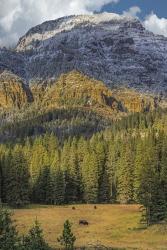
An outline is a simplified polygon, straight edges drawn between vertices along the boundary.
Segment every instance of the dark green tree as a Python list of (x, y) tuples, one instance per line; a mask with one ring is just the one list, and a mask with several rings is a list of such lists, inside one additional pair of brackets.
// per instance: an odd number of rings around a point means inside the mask
[(114, 139), (112, 136), (112, 141), (110, 143), (108, 147), (108, 151), (106, 159), (106, 172), (108, 173), (109, 179), (109, 201), (111, 202), (115, 202), (117, 197), (117, 179), (116, 172), (118, 165), (118, 160), (120, 156), (119, 149), (120, 151), (120, 146), (118, 142), (117, 141), (113, 141)]
[[(161, 171), (158, 158), (158, 153), (155, 142), (155, 137), (151, 134), (144, 143), (141, 144), (136, 153), (136, 159), (135, 163), (136, 163), (135, 185), (137, 200), (144, 206), (145, 210), (145, 221), (147, 225), (153, 224), (161, 221), (165, 219), (166, 215), (166, 208), (165, 195), (160, 175)], [(142, 149), (143, 146), (143, 151)]]
[(62, 170), (58, 169), (55, 173), (54, 182), (55, 180), (54, 187), (54, 204), (59, 205), (64, 204), (65, 198), (65, 179), (64, 174)]
[(124, 143), (121, 148), (120, 153), (120, 158), (118, 162), (117, 173), (117, 190), (118, 196), (117, 198), (120, 203), (129, 203), (133, 201), (134, 193), (133, 185), (134, 179), (134, 155), (131, 144), (125, 143)]
[(40, 203), (43, 204), (53, 204), (54, 202), (54, 189), (52, 180), (51, 176), (50, 167), (48, 166), (44, 166), (42, 170), (40, 171), (39, 176), (34, 186), (34, 193), (35, 201)]
[(102, 171), (99, 185), (99, 196), (98, 201), (101, 203), (109, 203), (110, 201), (110, 187), (109, 174), (106, 167), (103, 167), (103, 173)]
[(10, 163), (8, 167), (8, 170), (6, 178), (6, 187), (5, 185), (6, 191), (6, 199), (9, 205), (15, 207), (20, 207), (24, 206), (29, 203), (30, 189), (30, 176), (27, 162), (20, 146), (16, 146), (10, 155), (11, 158), (9, 160)]
[(27, 236), (23, 237), (23, 250), (51, 250), (51, 249), (47, 243), (45, 241), (43, 235), (43, 231), (40, 226), (39, 222), (36, 219), (35, 224), (30, 230)]
[(64, 224), (64, 227), (62, 235), (57, 239), (60, 244), (65, 247), (66, 250), (73, 250), (74, 248), (74, 244), (76, 240), (76, 238), (72, 232), (71, 229), (72, 226), (70, 222), (68, 221), (70, 220), (66, 220)]
[(0, 208), (0, 249), (5, 250), (19, 250), (21, 249), (21, 245), (20, 240), (18, 236), (18, 233), (15, 226), (14, 226), (13, 222), (11, 218), (11, 212), (8, 211), (4, 209)]
[(88, 203), (97, 203), (98, 201), (98, 192), (99, 188), (98, 177), (98, 163), (96, 155), (94, 152), (88, 152), (86, 153), (81, 166), (82, 175), (82, 179), (84, 187), (84, 201)]
[(65, 142), (62, 152), (61, 159), (61, 169), (63, 170), (65, 178), (65, 202), (67, 203), (71, 202), (75, 202), (79, 199), (80, 189), (80, 180), (79, 169), (77, 153), (77, 143), (75, 139), (73, 141), (69, 140), (70, 141)]
[(161, 173), (161, 178), (163, 191), (164, 191), (166, 205), (167, 203), (167, 137), (165, 136), (164, 136), (162, 144), (161, 159), (160, 163)]

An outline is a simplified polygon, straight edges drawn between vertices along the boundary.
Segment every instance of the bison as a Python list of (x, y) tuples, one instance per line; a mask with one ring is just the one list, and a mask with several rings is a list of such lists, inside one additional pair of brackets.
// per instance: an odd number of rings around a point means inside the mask
[(85, 220), (79, 220), (79, 225), (89, 225), (89, 223)]

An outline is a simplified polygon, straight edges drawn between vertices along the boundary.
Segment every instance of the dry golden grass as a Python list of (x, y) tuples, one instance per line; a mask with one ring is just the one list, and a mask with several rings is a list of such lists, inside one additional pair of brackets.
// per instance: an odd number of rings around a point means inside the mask
[[(63, 224), (66, 219), (69, 219), (73, 224), (73, 231), (77, 238), (76, 245), (77, 247), (95, 245), (103, 245), (107, 247), (115, 247), (129, 249), (140, 249), (146, 250), (167, 249), (167, 228), (163, 225), (153, 226), (148, 229), (139, 229), (139, 221), (140, 217), (139, 208), (137, 205), (97, 205), (97, 209), (94, 209), (94, 205), (75, 205), (76, 210), (72, 210), (72, 206), (37, 206), (27, 209), (14, 210), (14, 219), (17, 221), (18, 229), (21, 234), (26, 233), (33, 223), (36, 218), (40, 221), (41, 225), (44, 230), (45, 237), (48, 243), (59, 250), (59, 246), (57, 242), (57, 238), (61, 233), (63, 228)], [(82, 226), (78, 223), (80, 219), (84, 219), (89, 222), (89, 226)]]

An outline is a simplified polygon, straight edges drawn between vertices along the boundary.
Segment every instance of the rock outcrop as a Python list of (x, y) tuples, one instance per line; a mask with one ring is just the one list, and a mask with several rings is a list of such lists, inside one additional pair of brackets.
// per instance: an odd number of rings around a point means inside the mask
[(89, 110), (93, 110), (113, 117), (115, 114), (116, 117), (130, 113), (149, 111), (153, 110), (161, 104), (160, 100), (155, 96), (143, 94), (128, 88), (116, 88), (111, 90), (101, 81), (96, 80), (77, 71), (73, 71), (61, 75), (57, 80), (53, 81), (49, 84), (45, 81), (41, 82), (41, 81), (34, 83), (29, 86), (24, 84), (21, 78), (10, 72), (5, 70), (0, 75), (0, 108), (3, 109), (21, 108), (28, 104), (34, 103), (35, 105), (39, 106), (41, 110), (46, 111), (54, 109), (58, 109), (83, 108)]
[(62, 74), (56, 81), (49, 85), (45, 82), (31, 85), (31, 89), (33, 96), (35, 102), (48, 109), (61, 108), (82, 108), (98, 110), (104, 114), (112, 115), (130, 113), (149, 111), (154, 110), (159, 104), (159, 100), (155, 97), (150, 95), (142, 94), (132, 89), (124, 88), (118, 88), (110, 90), (102, 81), (98, 81), (83, 74), (77, 71), (72, 71), (66, 74)]
[(29, 91), (24, 84), (21, 79), (17, 76), (8, 71), (4, 71), (4, 72), (0, 74), (0, 109), (4, 109), (19, 108), (23, 107), (26, 104), (31, 101), (31, 96)]
[(148, 95), (141, 93), (138, 92), (132, 89), (120, 88), (121, 89), (117, 89), (113, 90), (113, 95), (117, 100), (121, 102), (122, 106), (123, 106), (125, 111), (132, 113), (150, 111), (152, 111), (160, 105), (160, 100), (155, 96)]

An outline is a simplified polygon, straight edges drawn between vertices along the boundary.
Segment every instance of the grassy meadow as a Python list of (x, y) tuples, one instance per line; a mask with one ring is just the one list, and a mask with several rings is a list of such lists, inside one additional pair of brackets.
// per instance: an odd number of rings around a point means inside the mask
[[(48, 243), (56, 249), (61, 249), (57, 242), (57, 238), (61, 233), (63, 228), (63, 224), (66, 219), (68, 219), (73, 223), (72, 229), (77, 239), (76, 243), (76, 247), (81, 247), (86, 246), (88, 249), (94, 246), (100, 246), (111, 247), (121, 249), (135, 249), (146, 250), (167, 249), (167, 226), (163, 225), (158, 225), (152, 226), (148, 229), (141, 229), (139, 225), (140, 216), (139, 210), (139, 206), (135, 205), (97, 205), (97, 209), (94, 209), (94, 205), (75, 205), (75, 210), (72, 209), (72, 206), (35, 206), (25, 209), (14, 210), (14, 214), (13, 216), (18, 226), (17, 228), (21, 235), (22, 234), (26, 233), (33, 223), (36, 218), (39, 220), (44, 231), (44, 235)], [(89, 222), (89, 226), (79, 225), (79, 219), (84, 219)]]

